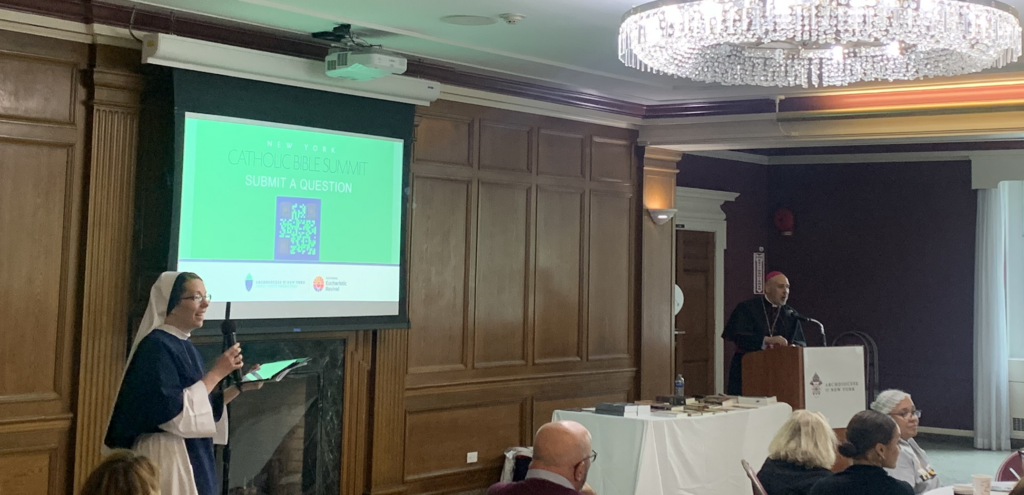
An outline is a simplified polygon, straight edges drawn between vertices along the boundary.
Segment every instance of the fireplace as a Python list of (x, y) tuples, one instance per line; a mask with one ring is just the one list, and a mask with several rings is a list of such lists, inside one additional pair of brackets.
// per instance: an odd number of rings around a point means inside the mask
[[(344, 372), (344, 339), (272, 338), (263, 337), (241, 338), (247, 368), (251, 364), (303, 357), (311, 358), (310, 363), (291, 372), (280, 382), (269, 382), (260, 390), (243, 394), (229, 405), (230, 451), (217, 447), (218, 472), (228, 478), (227, 490), (229, 495), (336, 495), (340, 489), (341, 443)], [(220, 341), (203, 343), (197, 338), (197, 346), (209, 365), (221, 352)]]

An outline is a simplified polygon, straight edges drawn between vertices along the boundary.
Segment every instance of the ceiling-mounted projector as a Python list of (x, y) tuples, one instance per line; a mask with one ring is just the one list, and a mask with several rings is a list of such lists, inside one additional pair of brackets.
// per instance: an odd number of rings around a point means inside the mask
[(325, 72), (327, 76), (357, 81), (367, 81), (395, 74), (403, 74), (407, 68), (407, 62), (405, 58), (393, 53), (377, 49), (372, 48), (347, 51), (331, 51), (325, 59)]

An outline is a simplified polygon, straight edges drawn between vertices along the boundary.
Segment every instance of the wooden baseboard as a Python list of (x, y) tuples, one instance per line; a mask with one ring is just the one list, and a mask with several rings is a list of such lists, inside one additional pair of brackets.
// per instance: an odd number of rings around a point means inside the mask
[(399, 486), (397, 487), (393, 487), (377, 489), (376, 488), (366, 492), (369, 495), (406, 495), (408, 491), (407, 487), (403, 486)]
[(973, 430), (952, 429), (933, 427), (927, 427), (919, 426), (917, 432), (922, 433), (950, 436), (963, 437), (973, 437), (974, 434)]

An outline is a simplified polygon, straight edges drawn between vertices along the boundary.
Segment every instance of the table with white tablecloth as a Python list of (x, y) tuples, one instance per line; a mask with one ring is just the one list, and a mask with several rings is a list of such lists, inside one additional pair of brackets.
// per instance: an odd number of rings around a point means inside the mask
[[(958, 492), (961, 493), (966, 493), (972, 490), (971, 484), (959, 484), (956, 491), (954, 490), (954, 486), (946, 486), (934, 489), (923, 493), (922, 495), (953, 495)], [(991, 486), (991, 493), (994, 495), (1010, 493), (1016, 483), (1014, 482), (1008, 482), (994, 481)]]
[(746, 459), (757, 471), (766, 458), (770, 441), (793, 410), (788, 404), (779, 403), (755, 409), (694, 417), (670, 417), (658, 415), (627, 417), (601, 415), (585, 411), (554, 411), (553, 420), (574, 420), (586, 426), (593, 436), (593, 447), (599, 457), (591, 468), (588, 481), (599, 495), (751, 495), (751, 486), (741, 466), (741, 459)]

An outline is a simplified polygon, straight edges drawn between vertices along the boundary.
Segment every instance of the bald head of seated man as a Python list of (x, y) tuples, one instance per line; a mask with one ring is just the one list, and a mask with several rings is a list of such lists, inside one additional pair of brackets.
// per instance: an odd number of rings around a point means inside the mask
[(492, 485), (488, 490), (487, 495), (559, 495), (594, 494), (593, 490), (586, 484), (587, 474), (596, 456), (591, 447), (591, 433), (582, 425), (573, 421), (559, 421), (543, 425), (538, 431), (534, 439), (533, 458), (525, 480), (517, 482), (505, 482)]

